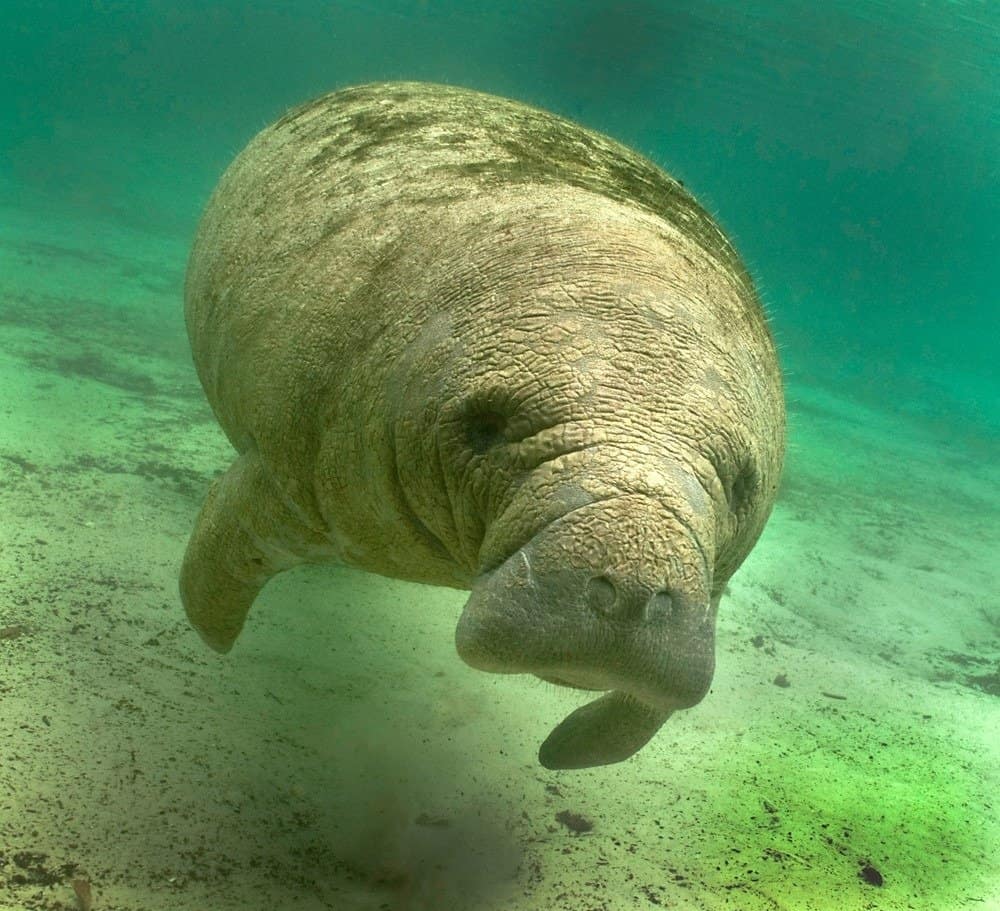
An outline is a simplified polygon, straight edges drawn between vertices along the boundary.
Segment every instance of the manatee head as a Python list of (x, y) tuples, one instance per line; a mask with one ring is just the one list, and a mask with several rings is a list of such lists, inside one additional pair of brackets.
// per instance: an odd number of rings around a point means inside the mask
[[(755, 394), (712, 333), (717, 315), (674, 283), (661, 281), (630, 251), (640, 277), (624, 281), (611, 252), (593, 237), (585, 263), (576, 252), (546, 245), (546, 269), (526, 286), (521, 271), (493, 277), (493, 319), (464, 297), (465, 309), (439, 314), (412, 344), (394, 388), (394, 469), (413, 521), (465, 572), (471, 593), (457, 626), (457, 652), (471, 666), (498, 673), (529, 673), (549, 682), (604, 694), (560, 723), (542, 746), (540, 762), (551, 769), (584, 767), (619, 761), (639, 750), (674, 710), (692, 706), (705, 696), (713, 676), (715, 610), (726, 576), (749, 548), (748, 533), (764, 500), (749, 428), (739, 424), (743, 398)], [(477, 282), (491, 269), (488, 263), (476, 268)]]

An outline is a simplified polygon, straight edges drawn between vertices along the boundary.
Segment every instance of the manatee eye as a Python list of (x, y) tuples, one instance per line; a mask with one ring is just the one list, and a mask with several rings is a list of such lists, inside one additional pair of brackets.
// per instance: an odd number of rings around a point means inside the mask
[(749, 459), (742, 463), (734, 474), (724, 473), (720, 475), (730, 510), (735, 513), (741, 512), (755, 494), (759, 485), (759, 480), (756, 469), (751, 460)]
[(504, 435), (507, 425), (507, 420), (505, 416), (494, 410), (485, 409), (473, 411), (466, 415), (464, 421), (466, 438), (473, 451), (478, 454), (484, 453), (489, 449), (504, 441)]
[(732, 502), (736, 508), (742, 508), (754, 494), (758, 486), (758, 480), (756, 471), (753, 465), (748, 461), (742, 465), (732, 485)]

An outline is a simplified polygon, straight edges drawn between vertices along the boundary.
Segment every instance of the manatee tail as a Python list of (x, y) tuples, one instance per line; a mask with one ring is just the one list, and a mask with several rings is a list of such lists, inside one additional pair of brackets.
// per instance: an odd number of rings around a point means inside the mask
[(620, 691), (612, 691), (573, 712), (555, 728), (540, 748), (539, 761), (544, 768), (556, 770), (579, 769), (620, 762), (630, 757), (648, 742), (672, 713), (652, 708)]

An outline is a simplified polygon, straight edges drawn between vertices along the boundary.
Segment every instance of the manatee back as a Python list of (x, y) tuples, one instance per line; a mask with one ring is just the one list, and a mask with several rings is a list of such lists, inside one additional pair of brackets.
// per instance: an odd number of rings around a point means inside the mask
[(335, 320), (337, 304), (373, 278), (416, 223), (454, 202), (489, 198), (513, 188), (568, 186), (648, 212), (684, 231), (743, 288), (745, 299), (756, 308), (756, 298), (742, 262), (716, 223), (682, 186), (646, 159), (608, 138), (555, 115), (512, 101), (465, 89), (434, 84), (401, 82), (363, 85), (328, 94), (296, 108), (257, 135), (227, 170), (207, 207), (192, 251), (186, 287), (186, 319), (196, 366), (210, 402), (234, 444), (241, 449), (244, 427), (237, 405), (253, 394), (235, 365), (253, 363), (257, 371), (308, 348), (308, 339), (300, 336), (289, 350), (273, 336), (273, 326), (294, 321), (294, 299), (309, 293), (303, 282), (325, 295), (330, 318)]
[(283, 136), (310, 149), (304, 181), (332, 179), (331, 187), (347, 194), (344, 216), (388, 196), (420, 205), (435, 205), (518, 185), (571, 185), (644, 210), (679, 227), (731, 270), (746, 275), (741, 261), (721, 229), (680, 183), (641, 155), (603, 135), (547, 111), (503, 98), (458, 87), (414, 82), (368, 84), (325, 95), (290, 111), (260, 136)]

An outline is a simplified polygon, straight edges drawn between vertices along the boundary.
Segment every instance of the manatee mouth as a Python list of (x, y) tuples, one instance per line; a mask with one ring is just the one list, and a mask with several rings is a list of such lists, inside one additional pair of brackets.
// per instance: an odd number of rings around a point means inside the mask
[(554, 770), (581, 769), (622, 762), (643, 748), (675, 710), (689, 706), (700, 698), (648, 687), (619, 673), (562, 659), (567, 656), (551, 654), (537, 664), (523, 655), (514, 655), (514, 648), (497, 647), (502, 642), (510, 647), (520, 624), (515, 616), (512, 627), (510, 612), (494, 612), (490, 603), (496, 587), (490, 586), (472, 594), (456, 630), (456, 645), (463, 660), (472, 667), (494, 673), (527, 673), (555, 686), (601, 695), (572, 712), (555, 727), (540, 746), (538, 756), (541, 766)]
[(704, 551), (688, 526), (655, 499), (631, 494), (578, 507), (539, 531), (499, 565), (487, 569), (476, 578), (456, 629), (455, 640), (459, 656), (473, 668), (496, 673), (529, 673), (552, 684), (602, 694), (573, 712), (554, 728), (539, 750), (541, 765), (553, 769), (585, 768), (623, 761), (643, 747), (674, 711), (695, 705), (707, 693), (714, 668), (715, 603), (711, 597), (711, 568)]
[(590, 691), (604, 691), (605, 687), (590, 685), (578, 682), (572, 682), (569, 680), (558, 676), (539, 673), (534, 675), (544, 681), (561, 687), (579, 690)]

